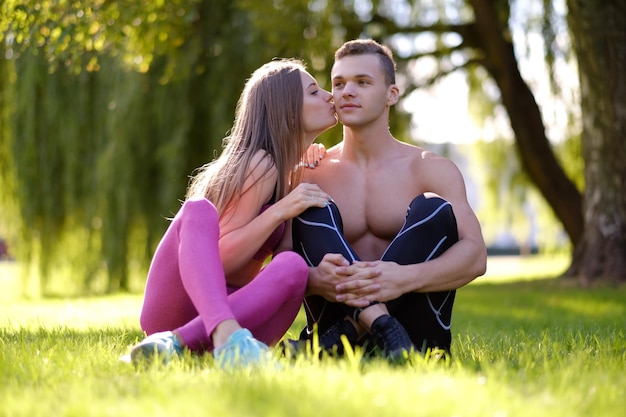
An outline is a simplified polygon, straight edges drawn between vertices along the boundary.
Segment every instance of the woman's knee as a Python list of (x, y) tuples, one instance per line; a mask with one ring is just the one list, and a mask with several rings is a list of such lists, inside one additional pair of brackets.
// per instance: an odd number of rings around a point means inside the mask
[(215, 206), (209, 200), (203, 198), (188, 200), (184, 202), (174, 221), (182, 226), (192, 230), (206, 230), (209, 228), (218, 234), (219, 214)]
[(282, 271), (287, 272), (283, 278), (285, 284), (294, 286), (294, 290), (298, 291), (302, 290), (303, 292), (306, 287), (309, 271), (308, 265), (300, 255), (292, 251), (284, 251), (274, 256), (273, 260), (271, 262)]
[(218, 216), (218, 212), (214, 204), (205, 198), (196, 198), (194, 199), (186, 200), (183, 204), (181, 211), (189, 215), (203, 215)]
[(139, 322), (140, 320), (140, 328), (144, 331), (146, 335), (150, 335), (159, 331), (158, 321), (154, 319), (154, 315), (148, 313), (145, 308), (141, 311)]

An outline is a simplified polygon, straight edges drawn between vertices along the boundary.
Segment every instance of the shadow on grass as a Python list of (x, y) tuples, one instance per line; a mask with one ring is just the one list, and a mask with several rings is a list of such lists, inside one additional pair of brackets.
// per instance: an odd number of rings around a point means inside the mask
[(618, 358), (626, 349), (624, 330), (626, 326), (626, 288), (605, 288), (583, 289), (560, 279), (545, 280), (492, 284), (470, 285), (458, 290), (453, 319), (453, 355), (465, 363), (490, 361), (502, 361), (514, 363), (534, 360), (533, 355), (550, 355), (563, 358), (574, 352), (587, 352), (591, 355), (604, 354)]
[(109, 349), (119, 347), (125, 349), (143, 337), (141, 330), (132, 330), (117, 328), (103, 328), (75, 329), (62, 326), (56, 327), (44, 327), (34, 328), (30, 327), (10, 328), (0, 328), (0, 339), (5, 348), (12, 346), (19, 349), (31, 350), (38, 352), (48, 349), (70, 349), (75, 346), (90, 347), (100, 346)]
[(457, 329), (461, 328), (510, 329), (562, 327), (564, 326), (597, 328), (604, 326), (617, 326), (626, 327), (626, 287), (610, 287), (583, 289), (563, 279), (549, 279), (532, 281), (512, 282), (501, 284), (494, 283), (466, 286), (457, 291), (454, 314), (454, 324)]

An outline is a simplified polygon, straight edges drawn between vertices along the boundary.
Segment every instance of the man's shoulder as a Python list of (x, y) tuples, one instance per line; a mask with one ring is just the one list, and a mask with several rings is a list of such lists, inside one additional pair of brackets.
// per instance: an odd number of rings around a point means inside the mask
[(404, 144), (398, 153), (398, 157), (403, 159), (403, 163), (395, 164), (404, 167), (403, 170), (416, 178), (421, 182), (433, 182), (437, 183), (441, 180), (445, 181), (450, 180), (458, 174), (458, 168), (452, 160), (446, 157), (440, 155), (433, 151), (414, 145)]
[(343, 141), (340, 142), (327, 149), (325, 156), (324, 155), (325, 158), (330, 157), (336, 158), (340, 156), (341, 154), (341, 150), (343, 147)]
[(446, 165), (452, 163), (450, 159), (440, 155), (434, 151), (415, 145), (410, 144), (401, 142), (402, 146), (401, 152), (405, 155), (417, 161), (427, 163), (425, 164), (434, 165), (441, 164)]
[(403, 158), (408, 158), (410, 162), (419, 166), (424, 165), (431, 164), (435, 163), (440, 160), (445, 159), (434, 152), (416, 145), (398, 141), (395, 152), (396, 156)]

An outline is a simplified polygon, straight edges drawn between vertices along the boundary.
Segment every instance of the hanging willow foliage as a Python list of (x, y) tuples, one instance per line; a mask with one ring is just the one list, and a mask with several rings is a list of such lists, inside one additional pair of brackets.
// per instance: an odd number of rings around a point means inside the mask
[[(18, 47), (13, 44), (14, 59), (1, 61), (0, 72), (4, 86), (1, 91), (2, 140), (1, 144), (3, 211), (12, 205), (20, 210), (12, 213), (15, 229), (19, 231), (19, 257), (26, 266), (36, 264), (44, 293), (60, 291), (114, 291), (131, 289), (132, 272), (145, 273), (152, 253), (167, 224), (167, 218), (177, 211), (192, 170), (215, 156), (232, 121), (236, 99), (246, 78), (262, 59), (248, 38), (225, 36), (234, 28), (243, 36), (249, 24), (229, 2), (223, 0), (221, 5), (198, 4), (191, 14), (195, 18), (185, 22), (187, 37), (168, 50), (156, 48), (149, 50), (150, 68), (129, 66), (126, 55), (112, 51), (83, 50), (80, 55), (70, 48), (47, 54), (45, 48), (49, 41), (34, 38)], [(55, 29), (37, 32), (54, 35)], [(137, 43), (139, 34), (133, 33)]]
[[(14, 173), (15, 171), (14, 162), (11, 155), (12, 141), (10, 130), (10, 122), (13, 109), (11, 104), (15, 101), (11, 82), (16, 76), (13, 65), (7, 60), (1, 58), (7, 56), (7, 51), (4, 43), (0, 43), (0, 238), (5, 239), (10, 242), (15, 242), (18, 231), (16, 219), (19, 217), (19, 210), (14, 198), (16, 185)], [(13, 256), (14, 249), (9, 247), (9, 255)]]
[(101, 71), (75, 74), (62, 68), (50, 73), (45, 58), (28, 50), (14, 63), (18, 76), (14, 86), (15, 94), (11, 152), (18, 186), (15, 193), (21, 211), (23, 251), (20, 256), (38, 261), (44, 286), (51, 266), (68, 264), (79, 279), (77, 283), (89, 287), (98, 276), (106, 276), (106, 290), (129, 289), (128, 268), (134, 250), (130, 240), (133, 236), (145, 235), (148, 225), (145, 219), (156, 212), (166, 216), (176, 209), (177, 201), (184, 192), (187, 154), (196, 151), (184, 147), (185, 137), (190, 125), (189, 108), (186, 101), (186, 84), (179, 81), (160, 86), (154, 75), (120, 71), (114, 59), (101, 56)]
[(1, 7), (0, 28), (3, 55), (9, 59), (0, 61), (0, 184), (2, 188), (0, 233), (15, 233), (14, 249), (25, 271), (24, 280), (39, 276), (42, 293), (99, 292), (139, 289), (156, 246), (173, 214), (178, 210), (192, 170), (216, 157), (233, 120), (236, 101), (247, 77), (259, 65), (277, 56), (303, 57), (305, 48), (316, 58), (315, 71), (326, 72), (333, 50), (321, 35), (304, 48), (305, 38), (295, 42), (299, 33), (310, 33), (322, 20), (311, 20), (305, 0), (298, 2), (299, 11), (283, 29), (294, 35), (288, 44), (274, 33), (252, 23), (261, 12), (270, 17), (275, 6), (225, 0), (206, 2), (187, 0), (124, 3), (99, 1), (83, 2), (7, 0)]

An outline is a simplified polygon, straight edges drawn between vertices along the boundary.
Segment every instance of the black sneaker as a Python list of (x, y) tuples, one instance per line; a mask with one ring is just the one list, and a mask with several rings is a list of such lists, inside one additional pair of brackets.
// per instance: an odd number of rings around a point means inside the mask
[[(340, 356), (344, 355), (344, 346), (340, 335), (345, 335), (352, 346), (356, 346), (358, 341), (358, 335), (356, 329), (349, 320), (345, 319), (339, 321), (330, 327), (319, 337), (320, 359), (323, 353)], [(306, 329), (304, 329), (299, 340), (287, 339), (280, 342), (280, 346), (283, 356), (292, 359), (296, 358), (300, 354), (304, 352), (311, 351), (312, 347), (312, 340), (309, 334), (305, 333)]]
[(406, 361), (409, 352), (416, 350), (408, 334), (402, 325), (393, 317), (389, 315), (383, 315), (375, 320), (372, 324), (371, 328), (371, 332), (376, 343), (383, 353), (383, 354), (390, 362), (399, 363)]
[(310, 340), (302, 340), (286, 339), (280, 342), (279, 346), (282, 352), (282, 356), (293, 360), (299, 355), (307, 352), (311, 343)]
[(355, 346), (358, 341), (358, 334), (356, 329), (352, 323), (346, 318), (335, 323), (322, 334), (319, 339), (320, 348), (329, 353), (335, 353), (339, 356), (344, 355), (344, 346), (340, 335), (345, 335), (350, 345)]

